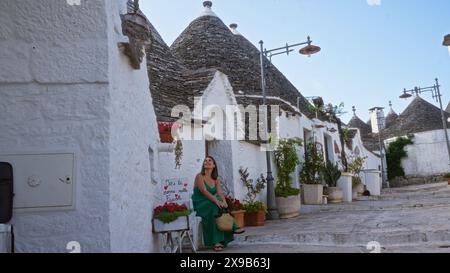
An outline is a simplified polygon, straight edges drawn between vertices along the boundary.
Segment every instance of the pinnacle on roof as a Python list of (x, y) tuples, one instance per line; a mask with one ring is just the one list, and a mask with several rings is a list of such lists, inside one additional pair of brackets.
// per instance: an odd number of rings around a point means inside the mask
[(208, 16), (219, 17), (212, 11), (212, 7), (213, 3), (210, 1), (205, 1), (203, 2), (204, 10), (200, 15), (199, 17)]

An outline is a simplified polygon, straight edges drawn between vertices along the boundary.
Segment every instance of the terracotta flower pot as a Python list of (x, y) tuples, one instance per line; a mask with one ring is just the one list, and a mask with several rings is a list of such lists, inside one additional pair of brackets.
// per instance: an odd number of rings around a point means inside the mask
[(174, 141), (174, 140), (170, 131), (166, 132), (164, 132), (160, 133), (161, 144), (162, 143), (173, 143)]
[(262, 210), (259, 211), (255, 213), (250, 213), (246, 212), (245, 215), (245, 226), (264, 226), (265, 222), (265, 212)]
[(242, 210), (238, 211), (232, 211), (231, 214), (234, 218), (236, 223), (240, 228), (244, 228), (245, 226), (245, 222), (244, 217), (246, 212), (245, 210)]

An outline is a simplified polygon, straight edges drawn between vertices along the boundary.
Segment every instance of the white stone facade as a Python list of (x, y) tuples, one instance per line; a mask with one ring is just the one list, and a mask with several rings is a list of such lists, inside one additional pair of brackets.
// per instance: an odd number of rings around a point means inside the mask
[[(444, 175), (442, 174), (450, 173), (450, 165), (444, 130), (437, 130), (414, 134), (413, 143), (415, 144), (406, 146), (404, 150), (408, 152), (408, 156), (402, 160), (402, 167), (404, 168), (406, 176), (418, 177), (435, 176)], [(395, 141), (396, 137), (387, 141), (388, 144), (391, 141)], [(450, 135), (450, 130), (448, 132)]]
[(152, 202), (156, 187), (151, 184), (151, 170), (149, 162), (149, 146), (156, 150), (158, 139), (156, 121), (148, 88), (149, 84), (146, 69), (132, 70), (128, 60), (119, 50), (117, 43), (126, 39), (122, 34), (119, 12), (124, 10), (126, 0), (111, 0), (81, 1), (81, 5), (68, 5), (66, 1), (44, 0), (39, 1), (25, 0), (21, 1), (1, 1), (0, 6), (0, 102), (0, 154), (35, 154), (59, 152), (67, 152), (75, 154), (75, 209), (69, 210), (26, 211), (15, 212), (12, 222), (16, 231), (16, 251), (21, 252), (69, 252), (66, 248), (68, 242), (75, 241), (80, 243), (82, 252), (152, 252), (157, 244), (151, 232)]

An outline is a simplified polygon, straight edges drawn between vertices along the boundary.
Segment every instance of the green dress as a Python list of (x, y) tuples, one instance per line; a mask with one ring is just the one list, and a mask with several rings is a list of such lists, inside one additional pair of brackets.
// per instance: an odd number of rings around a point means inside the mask
[[(221, 244), (226, 247), (228, 244), (234, 240), (234, 231), (239, 229), (239, 225), (234, 224), (233, 228), (233, 232), (223, 232), (218, 229), (216, 224), (215, 217), (219, 212), (219, 207), (205, 196), (201, 192), (198, 188), (195, 188), (192, 198), (194, 207), (196, 214), (202, 218), (203, 236), (203, 240), (206, 247), (212, 247), (218, 244)], [(212, 188), (205, 182), (206, 189), (214, 196), (220, 200), (221, 200), (221, 197), (217, 195), (217, 186)]]

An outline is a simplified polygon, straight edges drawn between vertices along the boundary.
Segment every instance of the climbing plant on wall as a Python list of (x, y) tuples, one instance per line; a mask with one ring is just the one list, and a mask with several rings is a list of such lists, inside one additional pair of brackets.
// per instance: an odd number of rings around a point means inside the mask
[(404, 148), (408, 145), (414, 144), (412, 135), (407, 138), (403, 137), (397, 138), (395, 142), (390, 143), (386, 154), (386, 158), (388, 167), (388, 175), (389, 181), (397, 177), (405, 177), (405, 172), (401, 164), (402, 159), (407, 157), (408, 155)]

